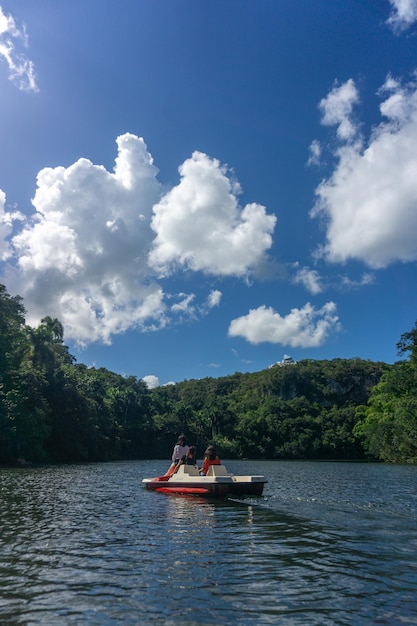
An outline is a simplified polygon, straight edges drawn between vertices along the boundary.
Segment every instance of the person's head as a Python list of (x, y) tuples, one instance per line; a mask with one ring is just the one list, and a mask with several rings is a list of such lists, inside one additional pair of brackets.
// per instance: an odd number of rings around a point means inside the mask
[(184, 435), (180, 435), (178, 438), (177, 443), (178, 444), (176, 445), (185, 446), (186, 440)]
[(209, 458), (209, 460), (215, 460), (216, 458), (216, 448), (215, 450), (214, 446), (208, 446), (205, 452), (205, 456)]
[(193, 459), (196, 457), (197, 450), (196, 446), (190, 446), (187, 457)]

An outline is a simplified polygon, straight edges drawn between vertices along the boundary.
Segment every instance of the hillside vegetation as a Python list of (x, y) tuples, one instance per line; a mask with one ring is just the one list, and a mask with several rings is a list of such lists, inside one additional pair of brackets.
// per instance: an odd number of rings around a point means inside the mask
[(409, 360), (390, 365), (359, 359), (308, 360), (276, 366), (256, 373), (236, 373), (227, 377), (190, 380), (150, 390), (143, 381), (132, 376), (125, 377), (103, 368), (95, 369), (76, 363), (63, 342), (63, 328), (59, 320), (45, 317), (36, 329), (25, 324), (25, 311), (21, 297), (11, 297), (4, 286), (0, 284), (0, 460), (1, 464), (89, 461), (147, 458), (169, 458), (173, 444), (179, 433), (184, 433), (189, 442), (197, 445), (200, 459), (206, 444), (214, 443), (222, 457), (285, 459), (358, 459), (371, 458), (394, 462), (417, 462), (417, 327), (402, 336), (398, 346), (400, 355), (410, 353)]

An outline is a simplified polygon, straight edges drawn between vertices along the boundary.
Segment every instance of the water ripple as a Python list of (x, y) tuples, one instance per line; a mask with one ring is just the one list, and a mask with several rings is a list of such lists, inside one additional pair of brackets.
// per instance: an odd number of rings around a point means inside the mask
[[(269, 481), (264, 497), (221, 501), (157, 494), (142, 490), (140, 480), (143, 476), (160, 474), (166, 465), (153, 462), (136, 462), (0, 471), (0, 552), (0, 622), (8, 625), (123, 624), (128, 626), (140, 623), (175, 624), (271, 624), (321, 626), (342, 624), (417, 624), (417, 540), (416, 523), (417, 468), (351, 464), (269, 463), (260, 464)], [(260, 473), (259, 465), (246, 464), (245, 471)]]

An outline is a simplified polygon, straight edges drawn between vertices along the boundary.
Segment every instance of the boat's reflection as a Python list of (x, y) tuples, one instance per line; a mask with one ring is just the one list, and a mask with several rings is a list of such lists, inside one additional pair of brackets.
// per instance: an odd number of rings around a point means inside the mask
[(196, 495), (166, 494), (154, 494), (166, 498), (164, 510), (166, 519), (170, 520), (168, 525), (172, 533), (185, 532), (192, 536), (197, 531), (196, 538), (197, 544), (200, 540), (202, 530), (223, 528), (229, 525), (246, 525), (251, 523), (253, 498), (247, 501), (238, 499), (201, 497)]

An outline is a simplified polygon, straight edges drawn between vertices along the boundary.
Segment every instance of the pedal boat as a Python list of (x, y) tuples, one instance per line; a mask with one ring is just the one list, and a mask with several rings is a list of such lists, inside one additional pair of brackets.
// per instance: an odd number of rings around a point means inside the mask
[(264, 486), (267, 481), (265, 477), (261, 475), (253, 475), (237, 476), (229, 473), (224, 465), (210, 465), (206, 476), (200, 476), (198, 470), (194, 466), (181, 465), (178, 469), (176, 473), (169, 477), (164, 476), (153, 478), (145, 478), (141, 481), (147, 489), (162, 493), (183, 494), (187, 494), (211, 497), (224, 497), (231, 494), (242, 495), (253, 495), (258, 496), (262, 495)]

